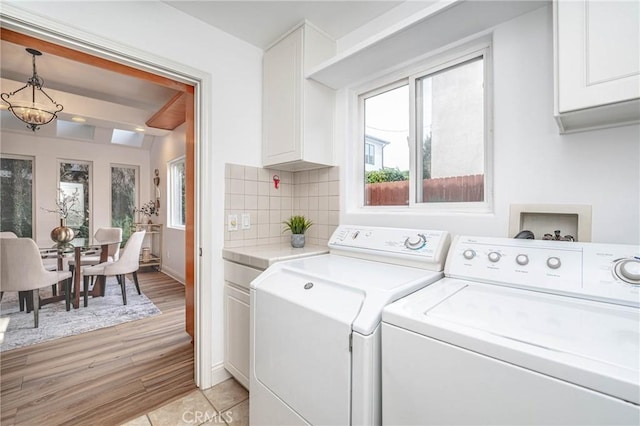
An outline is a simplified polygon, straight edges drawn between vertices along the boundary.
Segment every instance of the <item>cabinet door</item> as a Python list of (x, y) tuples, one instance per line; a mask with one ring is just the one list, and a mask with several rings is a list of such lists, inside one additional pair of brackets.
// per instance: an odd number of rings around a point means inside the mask
[(577, 0), (575, 1), (558, 1), (556, 5), (557, 33), (558, 39), (557, 50), (559, 88), (558, 97), (558, 109), (560, 113), (631, 100), (639, 98), (640, 88), (640, 1), (599, 1)]
[(302, 91), (303, 29), (299, 28), (265, 52), (263, 62), (263, 165), (267, 166), (302, 159), (301, 132), (302, 102)]
[(248, 292), (241, 290), (226, 283), (225, 288), (225, 359), (224, 363), (225, 367), (245, 388), (249, 389), (250, 347), (250, 297)]

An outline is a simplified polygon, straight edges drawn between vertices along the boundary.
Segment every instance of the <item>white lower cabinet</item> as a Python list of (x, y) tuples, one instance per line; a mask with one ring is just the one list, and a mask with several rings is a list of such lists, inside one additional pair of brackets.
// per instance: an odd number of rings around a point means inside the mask
[(250, 342), (250, 282), (260, 274), (262, 270), (230, 262), (225, 260), (224, 265), (225, 282), (224, 303), (225, 337), (224, 354), (224, 365), (226, 370), (233, 375), (236, 380), (249, 390)]

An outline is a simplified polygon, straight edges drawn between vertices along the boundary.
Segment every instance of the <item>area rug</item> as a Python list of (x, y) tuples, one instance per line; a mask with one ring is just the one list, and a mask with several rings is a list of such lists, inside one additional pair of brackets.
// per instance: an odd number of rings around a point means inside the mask
[[(88, 307), (84, 308), (82, 297), (80, 301), (80, 307), (67, 312), (64, 300), (42, 306), (39, 313), (39, 328), (34, 328), (34, 320), (33, 313), (20, 312), (16, 293), (5, 293), (0, 305), (0, 352), (31, 345), (59, 338), (78, 334), (127, 322), (141, 319), (161, 314), (161, 311), (144, 294), (138, 295), (134, 284), (128, 278), (126, 287), (127, 295), (127, 305), (123, 305), (121, 290), (114, 277), (109, 276), (104, 297), (89, 298)], [(50, 288), (39, 290), (42, 298), (47, 297), (51, 294)]]

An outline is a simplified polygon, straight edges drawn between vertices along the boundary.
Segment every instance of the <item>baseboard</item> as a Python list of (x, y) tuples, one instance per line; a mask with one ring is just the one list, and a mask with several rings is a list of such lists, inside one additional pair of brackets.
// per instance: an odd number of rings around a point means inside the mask
[(185, 279), (176, 271), (166, 266), (162, 266), (161, 272), (169, 276), (183, 285), (185, 285)]
[(230, 373), (224, 368), (224, 363), (222, 362), (212, 366), (211, 372), (211, 385), (212, 387), (226, 380), (231, 377), (232, 377)]

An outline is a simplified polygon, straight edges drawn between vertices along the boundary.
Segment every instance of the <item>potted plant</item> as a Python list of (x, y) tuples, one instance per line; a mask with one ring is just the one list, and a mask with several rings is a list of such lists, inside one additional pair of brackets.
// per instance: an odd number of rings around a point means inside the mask
[(151, 200), (144, 204), (139, 208), (134, 208), (134, 213), (139, 213), (146, 219), (143, 219), (149, 223), (151, 223), (151, 216), (154, 215), (158, 216), (159, 213), (156, 205), (155, 201)]
[(289, 218), (289, 220), (282, 222), (285, 226), (283, 232), (287, 231), (287, 230), (291, 232), (291, 243), (292, 247), (296, 248), (300, 248), (304, 247), (305, 243), (305, 237), (304, 233), (311, 227), (313, 223), (302, 215), (294, 215)]
[(50, 236), (53, 241), (59, 244), (67, 243), (75, 237), (75, 231), (71, 228), (67, 227), (67, 218), (79, 216), (79, 213), (74, 208), (77, 203), (78, 203), (80, 195), (77, 188), (72, 194), (65, 194), (61, 188), (57, 188), (58, 195), (55, 209), (51, 209), (41, 208), (46, 212), (59, 214), (60, 225), (52, 230)]

